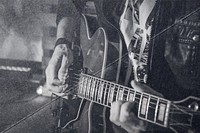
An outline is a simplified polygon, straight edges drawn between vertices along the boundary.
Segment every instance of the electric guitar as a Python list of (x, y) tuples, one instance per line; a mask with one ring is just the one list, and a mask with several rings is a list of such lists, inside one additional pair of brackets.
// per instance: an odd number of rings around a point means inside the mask
[(119, 100), (129, 101), (133, 101), (137, 104), (138, 110), (138, 117), (141, 119), (163, 127), (169, 128), (175, 132), (180, 133), (200, 133), (200, 112), (199, 108), (200, 102), (200, 98), (190, 96), (180, 101), (172, 101), (146, 93), (136, 91), (132, 88), (129, 88), (109, 81), (96, 77), (87, 74), (81, 73), (79, 78), (77, 92), (77, 96), (84, 99), (94, 102), (107, 107), (110, 107), (112, 102)]
[[(119, 38), (119, 43), (113, 42), (109, 42), (108, 39), (106, 30), (100, 26), (95, 32), (91, 33), (90, 27), (88, 25), (88, 16), (82, 14), (81, 20), (80, 31), (80, 47), (76, 46), (75, 48), (79, 47), (81, 52), (75, 52), (73, 53), (80, 53), (74, 56), (74, 63), (70, 66), (69, 71), (69, 77), (73, 77), (73, 73), (77, 73), (79, 70), (79, 68), (87, 68), (87, 72), (89, 73), (110, 81), (115, 81), (116, 83), (121, 79), (120, 72), (121, 70), (125, 71), (126, 68), (122, 68), (122, 57), (122, 43)], [(98, 104), (84, 100), (79, 100), (81, 99), (76, 100), (72, 99), (71, 101), (69, 100), (66, 102), (68, 105), (67, 110), (61, 109), (65, 111), (58, 111), (61, 112), (67, 112), (64, 116), (67, 119), (63, 120), (63, 115), (57, 127), (61, 127), (64, 131), (62, 132), (67, 132), (71, 133), (75, 130), (75, 132), (88, 133), (93, 133), (98, 132), (105, 133), (109, 132), (110, 133), (109, 129), (107, 125), (111, 126), (110, 125), (107, 115), (107, 112), (109, 112), (109, 109)], [(70, 90), (74, 88), (75, 84), (73, 84), (74, 81), (69, 78), (67, 82), (69, 86), (67, 90)], [(96, 22), (95, 17), (89, 18), (90, 22)], [(60, 94), (55, 93), (56, 95), (61, 96)], [(76, 104), (80, 104), (79, 108)], [(63, 98), (67, 98), (68, 100), (69, 96)], [(94, 26), (95, 24), (89, 24)], [(128, 57), (124, 58), (128, 60)], [(81, 116), (82, 113), (85, 116)], [(62, 124), (66, 122), (68, 124)], [(75, 108), (77, 109), (75, 112)], [(82, 57), (77, 57), (78, 56)]]
[[(112, 102), (118, 100), (131, 101), (135, 102), (138, 109), (138, 113), (137, 116), (141, 119), (160, 126), (162, 127), (169, 128), (176, 133), (200, 133), (200, 111), (199, 107), (200, 103), (200, 98), (195, 97), (191, 96), (184, 99), (180, 101), (170, 101), (166, 99), (157, 96), (142, 92), (136, 91), (132, 88), (130, 88), (105, 80), (101, 78), (95, 77), (87, 74), (81, 73), (78, 77), (78, 82), (75, 96), (80, 98), (85, 99), (110, 108)], [(69, 121), (68, 125), (69, 123), (73, 121)]]
[[(82, 127), (83, 132), (92, 133), (96, 132), (101, 127), (96, 127), (96, 129), (93, 129), (94, 122), (91, 117), (94, 110), (91, 109), (94, 103), (98, 105), (102, 105), (102, 107), (106, 107), (110, 108), (112, 102), (119, 100), (130, 101), (134, 101), (138, 110), (137, 116), (141, 119), (157, 125), (162, 127), (171, 129), (175, 133), (200, 133), (200, 111), (199, 107), (200, 103), (200, 98), (195, 97), (191, 96), (184, 99), (180, 101), (171, 101), (157, 96), (142, 92), (135, 91), (133, 88), (129, 88), (125, 86), (109, 81), (110, 79), (106, 76), (107, 65), (111, 62), (107, 58), (110, 54), (109, 50), (117, 52), (113, 46), (112, 50), (108, 45), (106, 33), (104, 29), (100, 28), (94, 33), (93, 37), (90, 37), (87, 27), (87, 21), (84, 15), (82, 19), (86, 28), (86, 36), (88, 39), (85, 43), (83, 38), (81, 45), (83, 56), (83, 67), (87, 69), (87, 74), (80, 72), (82, 73), (77, 74), (75, 79), (73, 79), (74, 82), (72, 91), (68, 92), (73, 95), (73, 99), (76, 98), (80, 100), (80, 105), (77, 112), (71, 117), (66, 120), (66, 124), (61, 128), (65, 129), (68, 125), (74, 124), (79, 126), (80, 125), (75, 123), (80, 119), (80, 114), (87, 114), (84, 112), (89, 112), (87, 119), (84, 119), (86, 124), (86, 130), (83, 124)], [(83, 106), (84, 101), (91, 101), (87, 104), (89, 109), (82, 113)], [(68, 99), (68, 96), (63, 95), (55, 93), (64, 98)], [(105, 126), (100, 132), (107, 132), (106, 130), (107, 126)], [(114, 76), (115, 78), (117, 74), (115, 72)], [(106, 122), (101, 124), (106, 125)]]

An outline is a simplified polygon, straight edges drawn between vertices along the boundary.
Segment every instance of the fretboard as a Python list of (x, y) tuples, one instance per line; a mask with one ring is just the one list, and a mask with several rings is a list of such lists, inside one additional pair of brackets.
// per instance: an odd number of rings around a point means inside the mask
[(168, 121), (170, 106), (171, 102), (165, 99), (149, 94), (141, 92), (136, 91), (132, 88), (127, 87), (99, 78), (85, 74), (82, 73), (80, 77), (78, 91), (78, 96), (99, 104), (103, 105), (104, 106), (110, 107), (112, 102), (120, 100), (127, 101), (133, 101), (137, 104), (138, 110), (138, 117), (142, 119), (161, 126), (166, 127), (168, 126)]

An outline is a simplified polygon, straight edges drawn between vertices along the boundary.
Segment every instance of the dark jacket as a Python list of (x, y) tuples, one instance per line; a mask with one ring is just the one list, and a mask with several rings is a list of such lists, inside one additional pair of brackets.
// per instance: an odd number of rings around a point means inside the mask
[(187, 96), (191, 95), (195, 95), (199, 96), (200, 86), (200, 46), (200, 42), (199, 38), (200, 34), (200, 11), (196, 11), (195, 13), (191, 14), (192, 12), (200, 7), (200, 4), (198, 0), (193, 0), (192, 2), (188, 0), (179, 0), (169, 1), (163, 0), (157, 7), (157, 14), (156, 12), (155, 17), (152, 34), (151, 49), (149, 64), (149, 83), (151, 87), (164, 94), (165, 98), (173, 100), (179, 100)]

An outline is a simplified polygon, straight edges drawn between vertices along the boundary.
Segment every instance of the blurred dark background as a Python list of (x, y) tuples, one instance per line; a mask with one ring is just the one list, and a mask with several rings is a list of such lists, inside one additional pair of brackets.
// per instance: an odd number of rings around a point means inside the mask
[(57, 0), (0, 0), (0, 132), (13, 133), (44, 133), (52, 132), (52, 127), (55, 126), (55, 118), (51, 116), (52, 107), (51, 94), (47, 90), (45, 94), (44, 71), (51, 56), (55, 42), (56, 34), (56, 23), (55, 23), (57, 7)]

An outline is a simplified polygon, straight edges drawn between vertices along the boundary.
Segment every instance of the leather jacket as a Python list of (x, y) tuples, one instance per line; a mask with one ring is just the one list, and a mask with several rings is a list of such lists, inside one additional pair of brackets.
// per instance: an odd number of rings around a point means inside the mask
[[(200, 11), (191, 14), (191, 12), (199, 8), (200, 5), (198, 0), (189, 1), (189, 0), (177, 0), (173, 1), (165, 1), (159, 5), (158, 10), (159, 10), (155, 19), (154, 27), (153, 36), (158, 36), (152, 41), (150, 67), (150, 76), (149, 80), (152, 87), (165, 94), (167, 98), (176, 100), (191, 95), (198, 94), (200, 85), (200, 16)], [(189, 17), (184, 17), (189, 14)], [(166, 31), (162, 33), (162, 31)]]

